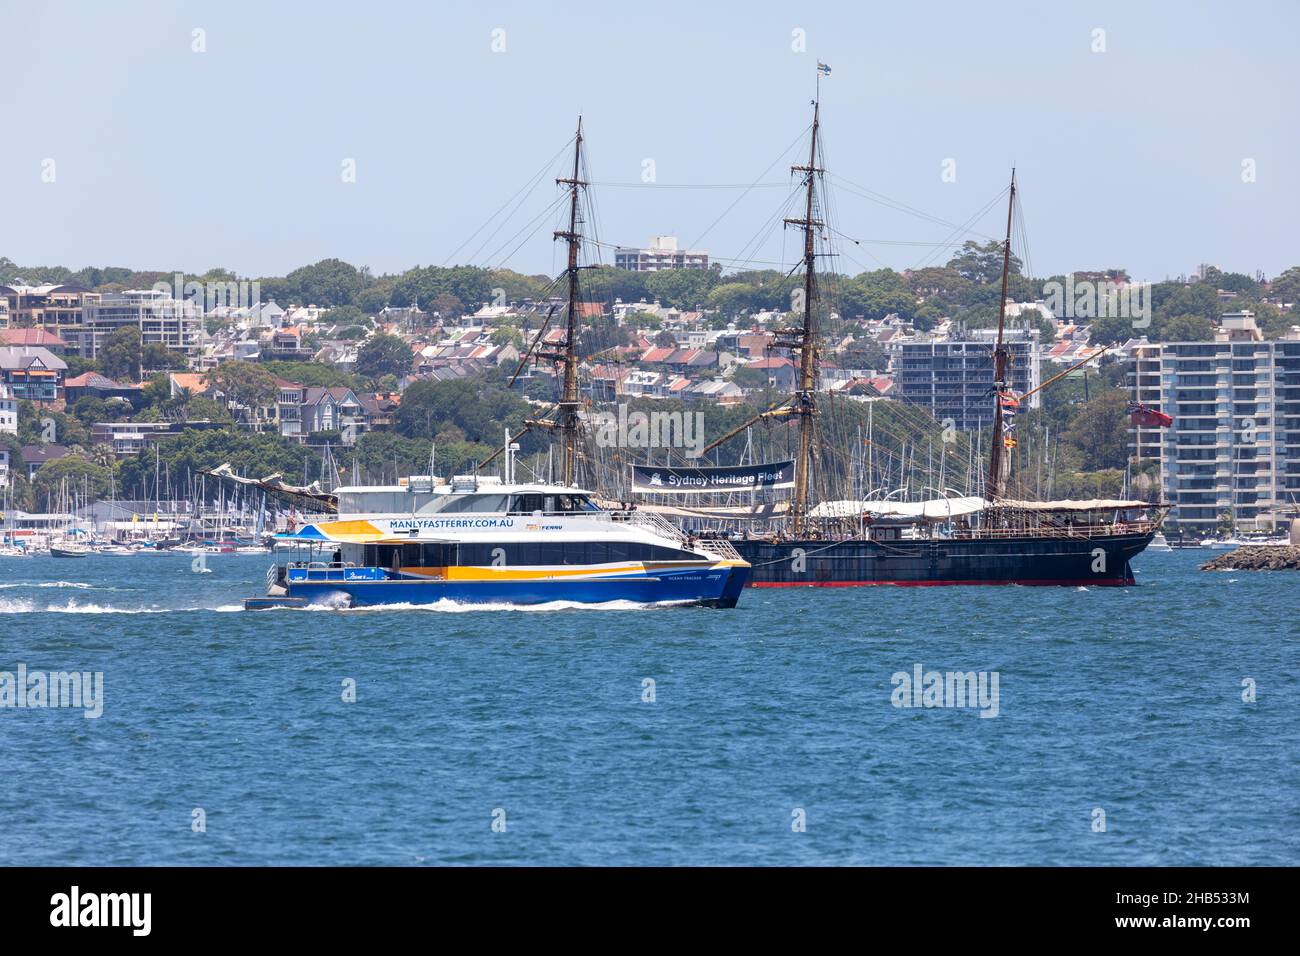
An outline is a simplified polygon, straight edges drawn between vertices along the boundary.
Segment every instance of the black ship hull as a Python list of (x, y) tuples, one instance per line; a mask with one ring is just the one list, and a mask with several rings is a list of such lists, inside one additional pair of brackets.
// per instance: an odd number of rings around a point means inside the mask
[(751, 587), (810, 586), (830, 587), (885, 585), (910, 586), (962, 585), (1123, 586), (1136, 584), (1130, 561), (1149, 545), (1155, 531), (1085, 537), (1012, 536), (881, 541), (857, 539), (838, 540), (814, 539), (773, 542), (761, 540), (733, 540), (737, 552), (752, 565)]

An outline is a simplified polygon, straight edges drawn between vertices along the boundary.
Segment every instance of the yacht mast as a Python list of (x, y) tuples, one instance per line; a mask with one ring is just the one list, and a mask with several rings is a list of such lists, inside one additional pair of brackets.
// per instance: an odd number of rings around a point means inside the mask
[(539, 353), (542, 357), (563, 362), (563, 377), (562, 396), (553, 428), (560, 433), (562, 448), (561, 472), (563, 485), (572, 486), (577, 480), (577, 466), (581, 403), (579, 395), (577, 345), (580, 292), (579, 288), (580, 214), (580, 190), (589, 184), (580, 178), (583, 136), (581, 116), (579, 117), (575, 141), (572, 175), (568, 178), (559, 178), (555, 182), (569, 187), (570, 195), (569, 229), (555, 232), (554, 237), (567, 242), (568, 307), (565, 339), (561, 348), (550, 352)]
[(800, 218), (787, 218), (783, 221), (804, 231), (804, 283), (802, 291), (803, 322), (801, 328), (778, 331), (774, 344), (799, 353), (799, 380), (790, 413), (799, 419), (799, 444), (795, 467), (795, 486), (790, 507), (790, 521), (792, 533), (797, 535), (803, 532), (810, 508), (811, 462), (816, 425), (816, 388), (817, 380), (815, 306), (818, 294), (815, 265), (815, 236), (824, 223), (814, 217), (816, 208), (815, 185), (816, 176), (824, 171), (817, 166), (817, 151), (819, 131), (819, 96), (813, 101), (814, 111), (807, 165), (793, 165), (792, 171), (805, 173), (805, 214)]
[(1004, 341), (1004, 331), (1009, 272), (1012, 229), (1012, 217), (1016, 193), (1015, 172), (1013, 167), (1009, 192), (1006, 233), (1004, 244), (996, 344), (994, 354), (994, 417), (986, 498), (991, 501), (999, 498), (1004, 490), (1005, 471), (1009, 471), (1009, 454), (1003, 458), (1003, 395), (1006, 390), (1009, 354)]

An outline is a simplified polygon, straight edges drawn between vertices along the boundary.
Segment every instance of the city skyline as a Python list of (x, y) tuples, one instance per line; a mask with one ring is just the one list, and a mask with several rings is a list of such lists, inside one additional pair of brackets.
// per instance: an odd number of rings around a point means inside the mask
[[(1300, 136), (1283, 118), (1298, 84), (1287, 68), (1286, 32), (1265, 27), (1295, 15), (1279, 4), (1260, 3), (1223, 22), (1201, 7), (1095, 5), (1084, 13), (1011, 5), (999, 15), (947, 6), (940, 16), (833, 6), (798, 14), (761, 4), (745, 17), (669, 4), (648, 19), (591, 7), (569, 20), (510, 5), (482, 12), (402, 10), (408, 30), (388, 32), (389, 6), (364, 19), (344, 5), (324, 4), (312, 18), (239, 4), (180, 10), (144, 3), (125, 14), (78, 6), (11, 12), (16, 34), (59, 37), (13, 50), (8, 113), (23, 118), (24, 135), (0, 159), (10, 222), (0, 252), (21, 265), (109, 266), (201, 273), (218, 266), (248, 277), (276, 275), (333, 256), (387, 274), (420, 265), (469, 264), (553, 275), (561, 269), (546, 218), (520, 245), (462, 243), (541, 169), (540, 185), (498, 239), (504, 240), (556, 197), (545, 158), (562, 154), (579, 112), (583, 114), (604, 262), (613, 264), (613, 245), (641, 247), (651, 235), (677, 235), (683, 248), (702, 249), (725, 267), (781, 268), (795, 260), (779, 229), (764, 231), (792, 185), (787, 166), (801, 157), (817, 60), (834, 69), (822, 84), (823, 119), (841, 272), (942, 264), (962, 240), (1000, 237), (998, 202), (964, 234), (899, 209), (903, 205), (948, 223), (962, 223), (1001, 192), (1014, 162), (1026, 213), (1032, 276), (1121, 267), (1142, 281), (1191, 274), (1201, 262), (1271, 278), (1295, 263), (1290, 227), (1300, 209), (1300, 183), (1283, 169)], [(630, 64), (612, 37), (633, 32), (643, 53)], [(1211, 51), (1221, 70), (1208, 72), (1192, 53)]]

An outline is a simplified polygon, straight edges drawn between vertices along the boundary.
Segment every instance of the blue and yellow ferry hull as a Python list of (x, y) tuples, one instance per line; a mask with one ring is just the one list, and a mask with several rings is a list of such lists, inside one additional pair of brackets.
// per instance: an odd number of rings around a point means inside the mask
[(451, 568), (444, 577), (415, 569), (357, 568), (289, 568), (286, 578), (284, 599), (259, 600), (256, 607), (320, 605), (339, 607), (374, 607), (386, 605), (426, 605), (444, 601), (465, 604), (541, 605), (556, 602), (591, 604), (630, 602), (640, 604), (683, 604), (722, 608), (734, 608), (749, 578), (750, 566), (742, 561), (720, 561), (713, 564), (687, 567), (659, 567), (611, 572), (598, 570)]

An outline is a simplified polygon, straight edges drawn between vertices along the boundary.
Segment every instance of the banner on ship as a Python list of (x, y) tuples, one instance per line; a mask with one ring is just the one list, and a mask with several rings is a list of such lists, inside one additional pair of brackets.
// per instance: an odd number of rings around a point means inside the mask
[(632, 465), (632, 488), (634, 492), (660, 494), (711, 493), (782, 489), (794, 487), (794, 461), (789, 460), (748, 466), (720, 467), (668, 467)]

